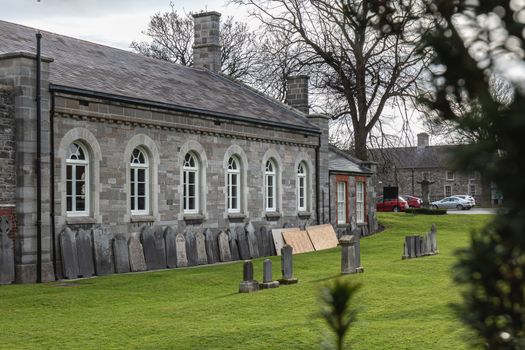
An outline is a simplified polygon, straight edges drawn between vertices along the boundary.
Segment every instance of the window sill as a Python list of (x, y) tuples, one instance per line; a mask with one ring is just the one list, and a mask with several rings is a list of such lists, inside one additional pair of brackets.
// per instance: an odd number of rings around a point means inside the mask
[(246, 214), (242, 213), (228, 213), (227, 215), (229, 220), (234, 219), (232, 220), (239, 219), (244, 219), (246, 218)]
[(280, 212), (266, 212), (265, 215), (266, 219), (271, 221), (274, 220), (278, 220), (282, 216)]
[(307, 211), (299, 211), (297, 215), (300, 218), (309, 219), (311, 217), (311, 213)]
[(133, 222), (153, 222), (155, 221), (155, 217), (150, 215), (134, 215), (133, 217), (132, 215), (130, 221)]
[(78, 216), (76, 217), (67, 217), (66, 220), (66, 224), (71, 225), (90, 224), (95, 224), (96, 222), (97, 221), (93, 218), (88, 216)]
[(195, 214), (185, 214), (183, 215), (183, 219), (186, 221), (202, 221), (204, 220), (204, 216), (202, 214), (198, 214), (199, 213)]

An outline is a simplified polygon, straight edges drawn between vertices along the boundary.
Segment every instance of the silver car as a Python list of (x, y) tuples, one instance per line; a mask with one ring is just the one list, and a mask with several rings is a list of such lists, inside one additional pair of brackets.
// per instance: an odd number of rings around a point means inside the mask
[(431, 203), (431, 207), (434, 209), (456, 209), (461, 210), (470, 209), (472, 206), (471, 202), (462, 198), (454, 196), (451, 196)]
[(458, 197), (468, 201), (470, 202), (472, 207), (474, 207), (476, 205), (475, 198), (469, 195), (454, 195), (454, 197)]

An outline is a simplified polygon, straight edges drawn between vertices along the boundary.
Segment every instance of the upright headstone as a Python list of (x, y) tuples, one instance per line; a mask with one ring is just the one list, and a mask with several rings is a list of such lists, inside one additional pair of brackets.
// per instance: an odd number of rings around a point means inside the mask
[(156, 245), (155, 238), (150, 226), (143, 226), (141, 230), (140, 237), (144, 252), (145, 261), (148, 270), (152, 270), (161, 268), (158, 263), (158, 258), (156, 252)]
[(255, 229), (251, 222), (248, 222), (245, 226), (245, 231), (247, 239), (249, 251), (251, 258), (257, 258), (260, 256), (257, 239), (255, 232)]
[(113, 254), (111, 244), (112, 236), (104, 228), (97, 227), (92, 230), (92, 234), (94, 249), (95, 267), (95, 271), (98, 276), (113, 274), (114, 270), (113, 259)]
[(282, 278), (279, 280), (280, 284), (293, 284), (298, 282), (297, 278), (294, 277), (293, 272), (293, 249), (291, 245), (285, 244), (281, 249), (281, 264)]
[(156, 258), (156, 264), (158, 269), (163, 269), (167, 267), (166, 256), (166, 250), (164, 236), (164, 230), (161, 226), (157, 226), (154, 231), (154, 235)]
[(177, 257), (176, 240), (176, 236), (171, 227), (167, 226), (164, 232), (164, 233), (166, 252), (167, 267), (172, 268), (178, 267), (177, 266)]
[(227, 231), (232, 261), (235, 261), (240, 260), (237, 237), (235, 230), (228, 229)]
[(206, 246), (206, 250), (208, 262), (209, 264), (213, 264), (219, 262), (219, 255), (217, 243), (217, 235), (209, 228), (207, 228), (204, 232)]
[(115, 271), (117, 273), (125, 273), (130, 272), (129, 253), (128, 247), (127, 240), (125, 236), (120, 234), (116, 234), (113, 240), (113, 251)]
[(130, 271), (135, 272), (146, 271), (147, 267), (145, 261), (142, 245), (138, 239), (134, 237), (130, 237), (128, 244), (128, 250), (130, 265)]
[(11, 225), (9, 221), (6, 217), (0, 217), (0, 284), (9, 284), (14, 282), (15, 278), (14, 255), (13, 242), (9, 236), (11, 229)]
[(439, 252), (437, 242), (437, 230), (435, 224), (432, 224), (430, 233), (431, 247), (431, 251), (436, 254)]
[(262, 255), (265, 256), (270, 256), (275, 255), (273, 251), (273, 245), (271, 237), (271, 231), (266, 228), (268, 227), (264, 226), (263, 225), (260, 229), (259, 234), (260, 235), (262, 244), (259, 248), (263, 247), (262, 248)]
[(77, 257), (79, 271), (79, 275), (83, 277), (89, 277), (94, 275), (95, 271), (94, 267), (93, 250), (93, 246), (91, 240), (91, 236), (87, 230), (80, 229), (76, 235)]
[(197, 253), (197, 261), (198, 265), (204, 265), (208, 263), (207, 258), (205, 239), (204, 234), (200, 231), (199, 231), (195, 234), (195, 238)]
[(228, 262), (232, 260), (231, 255), (229, 243), (228, 239), (228, 235), (223, 231), (221, 231), (218, 236), (218, 244), (220, 259), (221, 262)]
[(193, 266), (198, 265), (198, 261), (197, 250), (195, 234), (191, 228), (187, 227), (185, 231), (184, 230), (184, 234), (186, 241), (186, 252), (188, 260), (188, 266)]
[(60, 236), (60, 245), (62, 260), (62, 269), (63, 277), (67, 279), (72, 279), (77, 278), (79, 274), (78, 265), (77, 255), (76, 240), (75, 233), (68, 227), (66, 227)]
[(265, 259), (263, 263), (263, 282), (258, 286), (262, 289), (273, 288), (279, 287), (279, 283), (278, 281), (274, 281), (272, 275), (272, 261), (269, 259)]
[(264, 249), (264, 245), (263, 238), (261, 232), (261, 228), (259, 227), (260, 228), (255, 227), (255, 234), (257, 241), (257, 245), (259, 254), (259, 258), (260, 257), (268, 256), (265, 253)]
[(187, 267), (188, 263), (186, 251), (186, 240), (183, 234), (179, 232), (176, 236), (176, 251), (177, 263), (177, 267)]
[(354, 236), (350, 235), (346, 235), (341, 237), (339, 241), (339, 245), (341, 246), (341, 274), (351, 274), (359, 272), (358, 267), (356, 264), (357, 259), (356, 258), (355, 243), (356, 241)]
[(254, 281), (253, 265), (252, 261), (248, 260), (246, 260), (243, 265), (243, 281), (240, 282), (239, 288), (239, 292), (242, 293), (256, 292), (259, 288), (259, 284), (255, 279)]
[(249, 246), (247, 238), (246, 233), (243, 227), (239, 226), (238, 225), (235, 229), (235, 231), (237, 236), (237, 240), (239, 251), (240, 259), (245, 260), (246, 260), (250, 259), (251, 255), (250, 253)]

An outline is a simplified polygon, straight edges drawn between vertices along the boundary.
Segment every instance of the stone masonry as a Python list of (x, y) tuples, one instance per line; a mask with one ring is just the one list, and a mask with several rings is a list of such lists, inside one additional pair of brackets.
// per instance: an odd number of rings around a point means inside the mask
[(0, 217), (4, 216), (7, 217), (11, 225), (10, 237), (14, 238), (16, 234), (16, 223), (15, 206), (16, 202), (15, 198), (16, 194), (16, 160), (14, 110), (13, 88), (8, 85), (0, 85)]
[(220, 33), (220, 20), (221, 14), (217, 12), (208, 12), (202, 13), (193, 14), (195, 37), (193, 48), (194, 56), (194, 66), (208, 69), (214, 72), (219, 72), (221, 69), (221, 56)]

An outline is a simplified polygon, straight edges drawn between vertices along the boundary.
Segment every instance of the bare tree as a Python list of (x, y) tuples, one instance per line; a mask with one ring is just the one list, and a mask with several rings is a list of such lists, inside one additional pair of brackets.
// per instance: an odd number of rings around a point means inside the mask
[(232, 0), (233, 3), (247, 5), (251, 8), (251, 15), (273, 30), (291, 35), (290, 41), (305, 47), (301, 60), (309, 69), (316, 87), (325, 90), (325, 109), (331, 112), (339, 127), (350, 126), (356, 156), (362, 159), (367, 159), (367, 139), (377, 122), (382, 118), (385, 107), (392, 98), (416, 95), (417, 82), (426, 65), (425, 58), (414, 48), (421, 35), (415, 31), (422, 22), (418, 14), (423, 14), (421, 7), (416, 5), (415, 0), (406, 0), (392, 14), (394, 26), (385, 34), (382, 27), (381, 17), (375, 14), (375, 1), (347, 0)]

